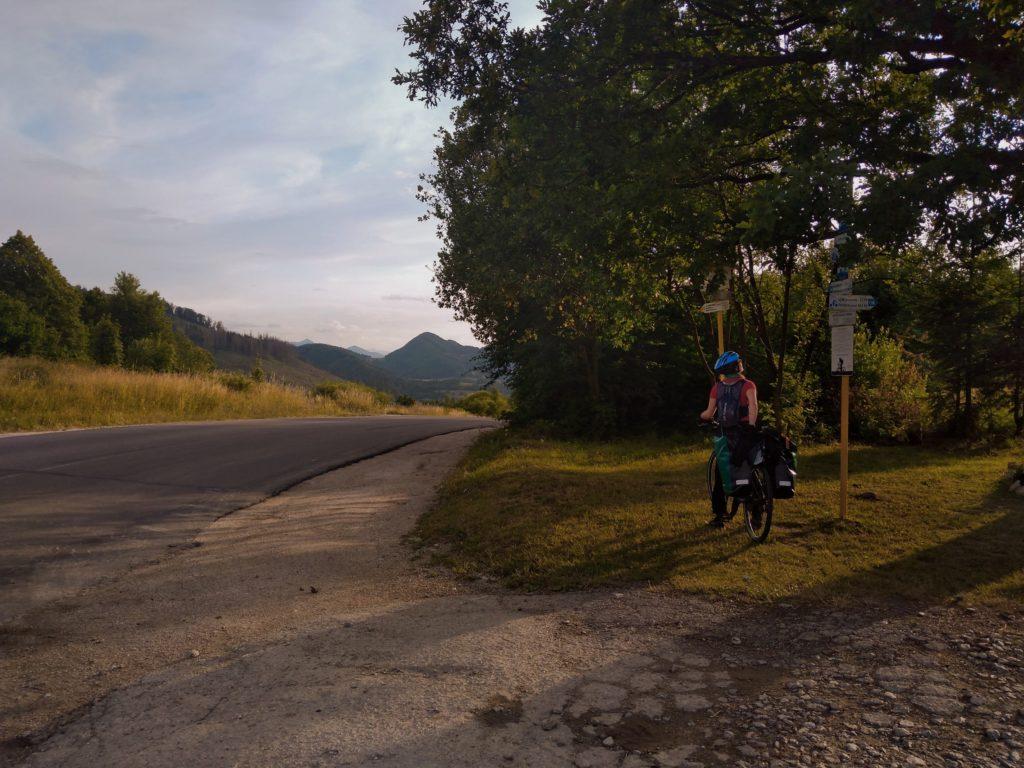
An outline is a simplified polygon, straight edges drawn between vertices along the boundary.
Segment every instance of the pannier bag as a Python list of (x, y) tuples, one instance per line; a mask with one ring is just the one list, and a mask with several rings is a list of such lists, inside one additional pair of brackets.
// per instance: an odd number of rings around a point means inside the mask
[(773, 489), (773, 497), (779, 499), (789, 499), (794, 497), (795, 493), (795, 484), (796, 472), (790, 467), (786, 461), (781, 459), (775, 463)]
[(749, 491), (751, 485), (752, 467), (749, 461), (745, 460), (740, 464), (731, 466), (733, 478), (734, 488), (732, 495), (739, 497), (745, 496)]
[(714, 437), (713, 448), (716, 457), (717, 469), (721, 478), (723, 488), (725, 495), (732, 495), (735, 491), (735, 486), (732, 473), (733, 467), (731, 463), (731, 454), (728, 439), (723, 435), (719, 435)]

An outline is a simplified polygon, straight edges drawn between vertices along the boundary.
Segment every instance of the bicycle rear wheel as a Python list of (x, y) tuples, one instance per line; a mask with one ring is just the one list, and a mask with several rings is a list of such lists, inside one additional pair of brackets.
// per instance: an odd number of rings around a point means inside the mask
[(763, 543), (768, 537), (771, 528), (773, 509), (773, 499), (770, 485), (764, 465), (760, 465), (753, 468), (751, 479), (751, 487), (747, 498), (743, 500), (745, 527), (749, 537), (755, 543)]

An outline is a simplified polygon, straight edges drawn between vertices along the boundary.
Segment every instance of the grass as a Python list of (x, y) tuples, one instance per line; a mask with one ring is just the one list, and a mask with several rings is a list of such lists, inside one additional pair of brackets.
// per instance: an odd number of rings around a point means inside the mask
[(702, 593), (746, 595), (757, 598), (893, 595), (934, 600), (961, 597), (996, 602), (1021, 600), (1024, 592), (1024, 499), (1009, 493), (1002, 478), (1007, 462), (1020, 455), (1007, 449), (979, 453), (937, 448), (853, 446), (850, 451), (852, 494), (874, 491), (878, 501), (851, 498), (848, 523), (838, 524), (838, 450), (831, 446), (812, 447), (801, 452), (797, 499), (776, 502), (775, 523), (767, 545), (751, 545), (737, 518), (722, 532), (704, 526), (711, 514), (703, 480), (709, 445), (654, 439), (605, 443), (562, 441), (527, 436), (504, 430), (482, 438), (444, 486), (438, 505), (420, 521), (416, 534), (426, 544), (441, 544), (439, 558), (462, 576), (488, 574), (515, 588), (557, 590), (646, 582)]
[(454, 410), (428, 406), (401, 407), (389, 402), (390, 398), (374, 389), (350, 382), (339, 382), (330, 395), (318, 397), (303, 389), (271, 383), (252, 383), (237, 374), (188, 375), (134, 372), (120, 369), (10, 357), (0, 359), (0, 432), (5, 432), (182, 421), (314, 416), (338, 416), (386, 413), (428, 415), (460, 414)]

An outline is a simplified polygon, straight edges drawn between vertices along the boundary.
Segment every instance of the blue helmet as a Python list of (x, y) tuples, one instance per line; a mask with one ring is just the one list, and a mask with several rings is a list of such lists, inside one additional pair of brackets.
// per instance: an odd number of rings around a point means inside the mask
[(740, 359), (739, 354), (733, 351), (727, 351), (719, 357), (714, 366), (715, 373), (722, 374), (728, 374), (737, 372)]

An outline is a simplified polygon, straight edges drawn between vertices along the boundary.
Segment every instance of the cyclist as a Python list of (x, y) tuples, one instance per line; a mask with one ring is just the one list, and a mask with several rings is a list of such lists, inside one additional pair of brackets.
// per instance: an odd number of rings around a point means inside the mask
[[(716, 417), (729, 443), (732, 464), (738, 466), (746, 457), (751, 441), (749, 437), (757, 419), (758, 411), (757, 392), (755, 383), (743, 375), (744, 369), (740, 356), (735, 351), (726, 351), (715, 363), (714, 372), (722, 378), (712, 385), (707, 408), (699, 417), (705, 421), (710, 421)], [(712, 497), (713, 517), (709, 524), (713, 527), (723, 527), (726, 519), (726, 502), (720, 471), (716, 476)], [(734, 509), (739, 500), (734, 499)]]

